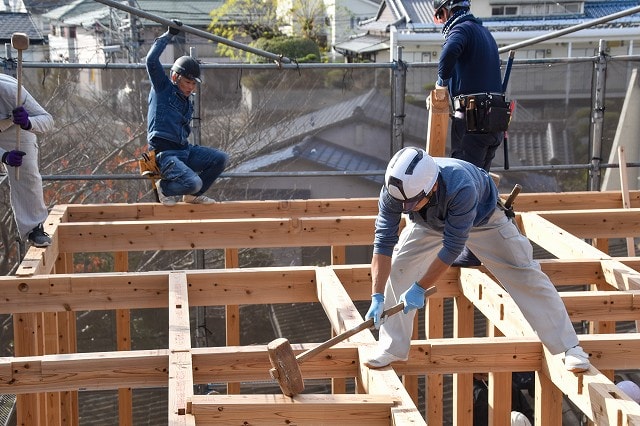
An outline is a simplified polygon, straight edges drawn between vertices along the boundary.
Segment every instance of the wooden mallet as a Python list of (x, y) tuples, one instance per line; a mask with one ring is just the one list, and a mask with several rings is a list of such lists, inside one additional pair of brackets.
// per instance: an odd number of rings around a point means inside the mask
[[(300, 367), (301, 363), (340, 342), (364, 330), (374, 327), (373, 317), (357, 326), (346, 331), (330, 339), (316, 347), (306, 351), (296, 356), (288, 340), (284, 338), (278, 338), (269, 343), (267, 348), (271, 365), (270, 374), (273, 379), (277, 380), (282, 391), (286, 395), (291, 397), (304, 391), (304, 383)], [(384, 311), (381, 317), (382, 321), (388, 317), (400, 312), (404, 309), (404, 304), (400, 303)], [(437, 292), (437, 287), (433, 286), (425, 290), (425, 298)]]
[[(11, 37), (11, 44), (13, 49), (17, 50), (18, 54), (17, 65), (17, 82), (16, 103), (16, 107), (20, 106), (22, 101), (22, 51), (29, 48), (29, 38), (27, 34), (23, 33), (13, 33)], [(16, 150), (20, 151), (20, 133), (21, 129), (17, 125), (16, 138)], [(19, 179), (19, 167), (15, 167), (15, 173), (16, 179)]]

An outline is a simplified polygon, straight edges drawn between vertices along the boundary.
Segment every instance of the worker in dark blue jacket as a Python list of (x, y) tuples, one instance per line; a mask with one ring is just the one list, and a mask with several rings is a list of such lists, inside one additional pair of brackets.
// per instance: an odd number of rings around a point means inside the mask
[[(182, 56), (175, 61), (167, 77), (160, 61), (160, 56), (168, 44), (179, 31), (175, 26), (170, 26), (168, 31), (156, 39), (146, 57), (146, 67), (151, 83), (147, 123), (148, 128), (147, 135), (149, 149), (155, 151), (155, 156), (162, 178), (156, 181), (159, 202), (170, 207), (180, 201), (195, 204), (210, 204), (216, 201), (204, 194), (224, 170), (228, 160), (227, 154), (214, 148), (191, 144), (188, 139), (190, 135), (193, 106), (192, 96), (200, 80), (200, 64), (191, 56)], [(178, 27), (183, 24), (174, 21)]]
[[(503, 95), (498, 47), (492, 35), (470, 11), (470, 0), (434, 0), (434, 22), (444, 24), (442, 31), (445, 41), (440, 58), (436, 88), (448, 88), (454, 110), (451, 125), (451, 157), (467, 161), (489, 172), (496, 151), (504, 139), (504, 132), (511, 116)], [(454, 265), (459, 266), (478, 266), (481, 262), (466, 248)]]

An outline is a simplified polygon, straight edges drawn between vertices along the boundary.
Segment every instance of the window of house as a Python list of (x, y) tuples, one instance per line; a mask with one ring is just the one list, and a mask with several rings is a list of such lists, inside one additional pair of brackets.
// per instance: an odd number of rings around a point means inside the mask
[(556, 2), (531, 2), (517, 5), (500, 5), (492, 6), (492, 16), (513, 16), (517, 15), (528, 16), (565, 15), (571, 15), (583, 12), (582, 7), (583, 3), (579, 2), (562, 3)]

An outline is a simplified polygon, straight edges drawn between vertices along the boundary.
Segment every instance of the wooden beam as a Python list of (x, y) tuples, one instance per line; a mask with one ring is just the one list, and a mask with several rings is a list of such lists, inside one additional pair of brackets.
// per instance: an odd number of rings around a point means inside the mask
[(20, 357), (8, 357), (0, 358), (0, 393), (12, 393), (19, 394), (50, 391), (81, 390), (95, 390), (118, 389), (125, 382), (133, 388), (161, 387), (167, 386), (168, 350), (150, 350), (145, 351), (84, 353), (80, 354), (66, 354)]
[[(168, 387), (169, 350), (165, 349), (155, 350), (64, 354), (27, 357), (0, 357), (0, 393), (19, 394), (50, 391), (118, 389), (125, 381), (131, 388)], [(394, 363), (393, 373), (414, 375), (432, 373), (442, 374), (499, 371), (535, 371), (541, 369), (542, 345), (536, 338), (477, 337), (460, 339), (433, 339), (412, 341), (409, 360), (404, 363)], [(252, 346), (191, 348), (194, 383), (263, 381), (272, 380), (269, 375), (270, 364), (265, 344)], [(589, 353), (594, 367), (605, 370), (640, 369), (640, 340), (635, 332), (612, 335), (580, 335), (580, 342), (585, 351)], [(305, 379), (322, 379), (334, 377), (353, 377), (358, 375), (359, 357), (358, 351), (369, 347), (356, 343), (341, 343), (327, 350), (324, 356), (311, 358), (303, 363)], [(297, 354), (315, 347), (318, 343), (292, 344), (293, 351)]]
[(559, 292), (572, 321), (588, 320), (593, 321), (604, 319), (608, 321), (628, 321), (640, 319), (640, 291), (606, 291), (588, 292)]
[(270, 217), (275, 218), (311, 217), (328, 216), (359, 215), (376, 215), (378, 211), (377, 198), (367, 197), (366, 198), (298, 200), (230, 201), (216, 204), (215, 212), (210, 206), (177, 203), (179, 204), (169, 207), (155, 203), (115, 204), (73, 204), (56, 206), (68, 212), (65, 222), (84, 222), (126, 220), (173, 220), (177, 218), (189, 218), (197, 220), (211, 218), (239, 218), (249, 219)]
[(628, 209), (619, 208), (613, 209), (591, 209), (586, 210), (572, 211), (541, 211), (535, 212), (541, 217), (553, 223), (578, 238), (624, 238), (640, 234), (640, 208)]
[(430, 95), (427, 99), (427, 107), (429, 111), (428, 118), (428, 132), (426, 144), (426, 150), (431, 156), (440, 157), (445, 156), (447, 138), (451, 112), (450, 107), (451, 102), (448, 90), (444, 89), (435, 89), (431, 91)]
[[(317, 294), (319, 300), (332, 326), (333, 331), (338, 334), (355, 327), (361, 324), (364, 320), (333, 270), (329, 267), (321, 267), (316, 270)], [(349, 341), (373, 344), (375, 340), (371, 332), (366, 330), (351, 337)]]
[(205, 425), (274, 424), (326, 425), (329, 418), (331, 424), (340, 425), (389, 425), (391, 421), (390, 409), (395, 405), (396, 401), (393, 397), (381, 395), (311, 395), (301, 394), (292, 398), (281, 395), (238, 395), (192, 396), (190, 403), (191, 413), (195, 416), (198, 425)]
[(592, 421), (599, 426), (627, 424), (634, 424), (630, 419), (640, 419), (640, 406), (618, 390), (616, 386), (605, 376), (593, 367), (587, 372), (583, 374), (575, 374), (567, 371), (564, 367), (561, 354), (552, 356), (545, 347), (544, 349), (543, 371), (563, 393), (567, 395), (576, 406)]
[(168, 425), (195, 425), (195, 419), (187, 412), (187, 402), (193, 395), (193, 368), (191, 354), (191, 336), (189, 312), (188, 284), (185, 272), (172, 272), (169, 276), (169, 371), (168, 384), (169, 390)]
[(241, 248), (284, 247), (346, 245), (369, 245), (374, 231), (374, 216), (352, 217), (292, 218), (223, 219), (140, 221), (64, 223), (58, 226), (61, 251), (73, 252), (167, 250), (175, 250)]

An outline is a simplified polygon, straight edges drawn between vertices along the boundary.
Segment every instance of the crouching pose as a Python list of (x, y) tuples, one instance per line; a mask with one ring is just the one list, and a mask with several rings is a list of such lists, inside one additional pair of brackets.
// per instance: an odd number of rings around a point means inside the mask
[[(498, 190), (486, 171), (462, 160), (447, 158), (432, 158), (423, 150), (415, 148), (404, 148), (394, 155), (387, 167), (384, 184), (379, 199), (379, 211), (375, 224), (374, 252), (371, 264), (372, 284), (372, 302), (365, 319), (373, 318), (380, 331), (377, 352), (365, 363), (371, 368), (381, 368), (395, 361), (407, 361), (415, 311), (425, 306), (424, 290), (437, 281), (455, 260), (466, 244), (507, 290), (543, 343), (553, 354), (564, 353), (564, 362), (568, 371), (585, 372), (590, 366), (588, 356), (578, 344), (578, 339), (563, 303), (553, 284), (534, 259), (531, 244), (498, 204), (499, 198)], [(385, 304), (389, 307), (401, 301), (405, 304), (404, 315), (394, 315), (381, 323), (380, 319)], [(403, 212), (408, 214), (407, 224), (398, 238), (398, 232)]]

